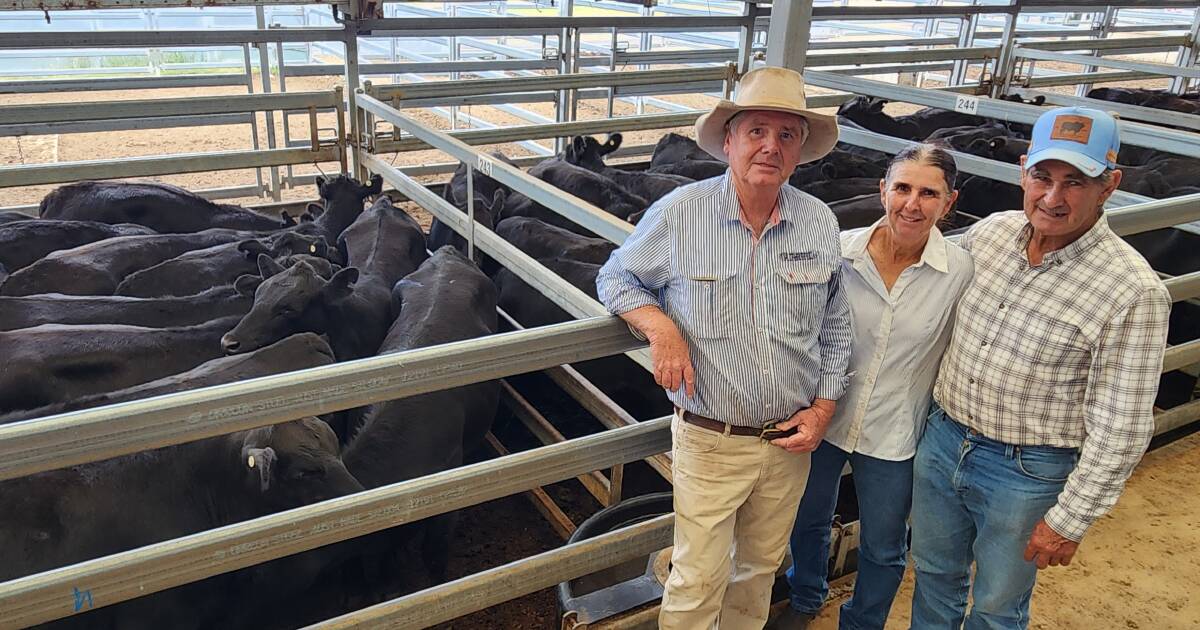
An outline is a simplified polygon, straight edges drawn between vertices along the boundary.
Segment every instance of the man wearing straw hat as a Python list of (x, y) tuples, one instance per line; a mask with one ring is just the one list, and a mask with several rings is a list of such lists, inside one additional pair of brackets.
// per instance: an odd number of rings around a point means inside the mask
[(792, 70), (765, 66), (744, 75), (734, 102), (722, 101), (695, 123), (698, 145), (730, 166), (725, 175), (683, 187), (653, 204), (634, 232), (601, 269), (597, 282), (601, 301), (650, 342), (654, 375), (678, 409), (673, 423), (674, 549), (659, 620), (661, 629), (762, 628), (767, 619), (770, 592), (808, 475), (810, 452), (818, 445), (848, 380), (846, 373), (851, 345), (849, 310), (838, 271), (840, 253), (838, 224), (827, 205), (785, 184), (797, 165), (824, 157), (838, 141), (836, 119), (806, 110), (803, 77)]

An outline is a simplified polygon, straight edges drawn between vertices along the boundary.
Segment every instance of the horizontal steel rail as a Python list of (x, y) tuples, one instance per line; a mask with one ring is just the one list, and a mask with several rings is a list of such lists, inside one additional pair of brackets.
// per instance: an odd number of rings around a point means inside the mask
[(1095, 72), (1093, 73), (1081, 73), (1061, 74), (1037, 77), (1033, 77), (1020, 81), (1020, 84), (1030, 87), (1050, 87), (1066, 85), (1075, 85), (1081, 83), (1108, 83), (1149, 79), (1156, 78), (1153, 74), (1142, 72)]
[(1061, 53), (1018, 46), (1013, 52), (1014, 56), (1028, 59), (1060, 62), (1150, 73), (1165, 76), (1184, 77), (1192, 79), (1200, 78), (1200, 68), (1188, 68), (1167, 64), (1144, 61), (1133, 61), (1096, 56)]
[(827, 70), (829, 72), (856, 76), (861, 75), (886, 74), (917, 72), (933, 72), (949, 70), (953, 68), (955, 64), (947, 62), (948, 63), (933, 63), (901, 64), (878, 66), (858, 66), (847, 68)]
[(1163, 361), (1163, 372), (1167, 372), (1180, 369), (1200, 362), (1200, 338), (1186, 343), (1168, 347), (1166, 350)]
[[(203, 30), (119, 31), (85, 32), (71, 32), (69, 37), (57, 37), (53, 43), (54, 48), (146, 48), (239, 45), (250, 43), (295, 43), (344, 41), (347, 32), (341, 28), (304, 28), (296, 29), (240, 30), (211, 29)], [(37, 49), (47, 47), (47, 32), (26, 32), (22, 33), (5, 33), (0, 39), (0, 49)], [(0, 0), (0, 9), (10, 2), (23, 2), (23, 0)], [(137, 8), (145, 8), (145, 2), (138, 2)], [(102, 0), (86, 0), (89, 5)], [(168, 0), (154, 0), (156, 5)], [(266, 4), (260, 0), (256, 0), (253, 4)], [(42, 6), (31, 10), (42, 11)], [(45, 2), (47, 10), (51, 2)]]
[(1200, 398), (1161, 412), (1155, 415), (1155, 436), (1186, 426), (1200, 420)]
[[(822, 71), (808, 71), (805, 76), (810, 85), (860, 94), (866, 94), (887, 99), (949, 109), (954, 109), (956, 100), (955, 95), (944, 91), (930, 90), (891, 84), (858, 77), (849, 77)], [(1123, 142), (1192, 157), (1200, 157), (1200, 134), (1126, 121), (1118, 121)], [(1016, 122), (1033, 123), (1045, 110), (1038, 106), (982, 97), (978, 97), (978, 115)]]
[(10, 81), (0, 81), (0, 94), (23, 94), (140, 89), (235, 86), (245, 87), (247, 78), (245, 74), (214, 74), (212, 75), (189, 75), (109, 78), (91, 79)]
[(286, 109), (335, 108), (341, 101), (338, 90), (324, 91), (253, 94), (119, 101), (105, 101), (70, 103), (43, 103), (0, 107), (0, 125), (45, 123), (168, 116), (192, 116), (210, 114), (245, 113)]
[(456, 96), (464, 96), (511, 92), (572, 89), (596, 87), (648, 85), (732, 79), (734, 71), (732, 66), (719, 67), (620, 72), (583, 73), (511, 78), (456, 81), (451, 87), (438, 82), (392, 85), (372, 85), (370, 91), (373, 96), (383, 101), (415, 99), (442, 96), (449, 92)]
[(1127, 49), (1154, 47), (1174, 47), (1188, 45), (1188, 39), (1187, 35), (1171, 35), (1167, 36), (1157, 36), (1122, 38), (1098, 39), (1077, 39), (1069, 40), (1028, 42), (1022, 45), (1045, 51), (1100, 50)]
[(350, 408), (503, 377), (608, 355), (642, 347), (621, 320), (610, 316), (576, 321), (320, 367), (0, 426), (0, 480), (79, 464)]
[(358, 22), (360, 35), (374, 37), (423, 37), (496, 35), (503, 36), (552, 35), (564, 29), (576, 28), (585, 31), (607, 31), (615, 27), (626, 33), (645, 32), (659, 33), (676, 31), (697, 32), (708, 30), (733, 31), (747, 22), (744, 16), (716, 16), (552, 16), (520, 17), (434, 17), (369, 19)]
[(40, 123), (30, 124), (0, 125), (0, 137), (102, 132), (109, 131), (139, 130), (184, 127), (241, 124), (249, 124), (254, 114), (216, 114), (212, 115), (116, 119), (91, 121)]
[(1161, 200), (1157, 200), (1107, 211), (1106, 215), (1110, 226), (1117, 235), (1124, 236), (1175, 226), (1200, 220), (1200, 193)]
[[(425, 74), (459, 72), (543, 70), (557, 69), (558, 62), (551, 60), (529, 59), (509, 59), (507, 60), (474, 60), (429, 62), (365, 63), (359, 65), (359, 73), (364, 76), (392, 74)], [(324, 64), (313, 64), (309, 65), (288, 65), (285, 72), (289, 78), (303, 76), (339, 76), (345, 73), (344, 65)]]
[(896, 20), (909, 19), (966, 17), (983, 14), (1008, 14), (1017, 12), (1017, 7), (1006, 5), (981, 5), (961, 6), (884, 6), (880, 7), (864, 6), (812, 7), (813, 21), (830, 20), (846, 21), (851, 20)]
[(94, 607), (101, 607), (300, 552), (453, 511), (612, 466), (642, 459), (670, 449), (669, 416), (487, 461), (319, 503), (30, 576), (0, 584), (0, 617), (4, 624), (20, 627), (69, 616), (75, 612), (70, 595), (72, 587), (91, 592)]
[(1170, 293), (1173, 301), (1177, 302), (1196, 298), (1200, 296), (1200, 271), (1190, 273), (1166, 279), (1164, 282)]
[(982, 60), (999, 58), (1000, 47), (965, 47), (959, 48), (921, 49), (892, 51), (807, 54), (806, 68), (842, 65), (937, 61), (958, 60)]
[(147, 177), (197, 172), (220, 171), (334, 161), (339, 160), (340, 150), (337, 146), (328, 146), (316, 151), (306, 148), (294, 148), (217, 152), (194, 154), (178, 154), (162, 157), (128, 158), (0, 167), (0, 188), (73, 182), (83, 180), (96, 180)]
[(420, 629), (430, 627), (563, 582), (649, 555), (672, 544), (674, 517), (672, 512), (527, 558), (478, 573), (393, 600), (309, 626), (308, 630), (341, 630), (356, 628)]
[(1102, 100), (1083, 97), (1077, 97), (1030, 89), (1017, 88), (1012, 91), (1026, 98), (1043, 97), (1047, 103), (1064, 106), (1081, 106), (1098, 108), (1119, 114), (1122, 118), (1155, 124), (1182, 127), (1200, 131), (1200, 115)]
[[(490, 159), (493, 178), (545, 206), (559, 213), (600, 236), (620, 244), (632, 231), (632, 225), (576, 197), (567, 194), (517, 168), (497, 160)], [(361, 93), (356, 100), (358, 106), (375, 116), (411, 134), (417, 139), (467, 164), (477, 164), (480, 154), (461, 140), (443, 132), (429, 129), (375, 98)]]
[[(677, 114), (657, 114), (606, 119), (535, 125), (527, 125), (485, 130), (466, 130), (451, 132), (447, 135), (469, 145), (501, 144), (529, 139), (541, 139), (617, 131), (631, 131), (690, 126), (704, 112), (696, 111)], [(417, 136), (394, 141), (382, 140), (376, 142), (376, 153), (421, 150), (431, 147)]]

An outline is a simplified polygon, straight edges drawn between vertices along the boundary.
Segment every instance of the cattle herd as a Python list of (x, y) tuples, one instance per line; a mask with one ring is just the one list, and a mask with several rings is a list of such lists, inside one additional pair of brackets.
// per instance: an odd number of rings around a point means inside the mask
[[(299, 217), (269, 217), (238, 206), (212, 203), (184, 190), (156, 183), (86, 182), (61, 187), (44, 197), (37, 219), (13, 212), (0, 215), (0, 424), (493, 334), (501, 328), (497, 308), (525, 327), (568, 320), (567, 313), (484, 254), (470, 261), (463, 239), (435, 219), (428, 235), (382, 191), (379, 176), (366, 183), (339, 176), (317, 180), (320, 199)], [(482, 442), (498, 410), (500, 384), (487, 382), (0, 482), (0, 582), (295, 507), (456, 467)], [(447, 515), (213, 578), (57, 622), (52, 627), (123, 628), (291, 627), (444, 578), (456, 518)], [(563, 152), (532, 167), (529, 173), (634, 224), (655, 200), (688, 183), (721, 174), (726, 168), (682, 135), (666, 134), (643, 171), (606, 165), (623, 138), (614, 133), (604, 141), (575, 137)], [(615, 246), (479, 172), (474, 173), (474, 211), (478, 221), (594, 298), (596, 273)], [(841, 123), (904, 138), (941, 140), (962, 151), (1012, 163), (1027, 145), (1028, 126), (931, 109), (908, 116), (888, 117), (879, 99), (856, 97), (840, 107)], [(830, 156), (796, 170), (791, 183), (829, 203), (844, 228), (867, 225), (882, 214), (877, 187), (888, 157), (879, 152), (841, 144)], [(621, 356), (576, 366), (637, 417), (656, 417), (670, 408), (650, 377)], [(1198, 161), (1130, 146), (1121, 153), (1128, 190), (1153, 197), (1195, 192), (1183, 184)], [(965, 175), (955, 224), (960, 228), (991, 212), (1020, 207), (1019, 189)], [(1188, 257), (1195, 271), (1197, 247), (1180, 231), (1161, 231), (1134, 242), (1158, 269)], [(466, 167), (461, 164), (441, 194), (464, 212), (468, 206)], [(1194, 324), (1173, 319), (1174, 343)], [(1148, 105), (1182, 107), (1177, 97)]]

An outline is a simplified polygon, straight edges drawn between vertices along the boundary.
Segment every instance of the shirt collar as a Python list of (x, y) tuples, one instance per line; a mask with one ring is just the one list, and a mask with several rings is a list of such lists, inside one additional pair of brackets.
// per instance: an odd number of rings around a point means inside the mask
[[(1106, 214), (1102, 214), (1091, 228), (1077, 239), (1060, 249), (1045, 253), (1043, 257), (1043, 265), (1048, 262), (1063, 263), (1079, 257), (1093, 246), (1101, 242), (1111, 231), (1108, 224)], [(1019, 254), (1026, 259), (1026, 249), (1032, 236), (1033, 228), (1027, 217), (1025, 217), (1025, 224), (1018, 233)]]
[[(916, 266), (927, 265), (936, 270), (943, 273), (949, 273), (946, 241), (939, 228), (935, 225), (931, 228), (930, 233), (920, 259)], [(860, 231), (852, 236), (843, 250), (843, 257), (850, 260), (866, 260), (869, 256), (868, 247), (872, 234), (884, 225), (886, 217), (882, 217), (869, 227)]]
[[(742, 214), (742, 210), (732, 178), (732, 169), (727, 169), (721, 180), (721, 192), (727, 202), (724, 207), (722, 217), (724, 221), (741, 223), (745, 223)], [(791, 220), (793, 215), (796, 211), (790, 202), (789, 195), (784, 194), (784, 188), (789, 184), (785, 183), (780, 190), (778, 200), (770, 218), (768, 219), (767, 226)]]

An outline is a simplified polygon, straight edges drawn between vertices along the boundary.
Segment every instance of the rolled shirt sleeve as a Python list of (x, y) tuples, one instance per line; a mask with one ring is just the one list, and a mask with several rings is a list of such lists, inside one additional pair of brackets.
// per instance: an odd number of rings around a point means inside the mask
[(1155, 430), (1153, 405), (1161, 372), (1171, 301), (1164, 288), (1145, 290), (1129, 306), (1102, 329), (1091, 360), (1084, 412), (1086, 431), (1079, 462), (1067, 481), (1056, 505), (1047, 512), (1044, 520), (1055, 532), (1074, 541), (1080, 541), (1091, 524), (1110, 510), (1116, 502), (1133, 470), (1146, 450)]
[(817, 398), (836, 400), (841, 398), (849, 386), (850, 377), (847, 373), (853, 341), (849, 303), (843, 283), (841, 266), (837, 266), (829, 281), (829, 293), (822, 328), (819, 334), (819, 341), (821, 348), (821, 372), (816, 393)]
[(671, 241), (665, 211), (657, 204), (648, 210), (633, 232), (601, 268), (597, 277), (598, 296), (603, 305), (615, 316), (649, 305), (663, 307), (659, 292), (670, 280)]

